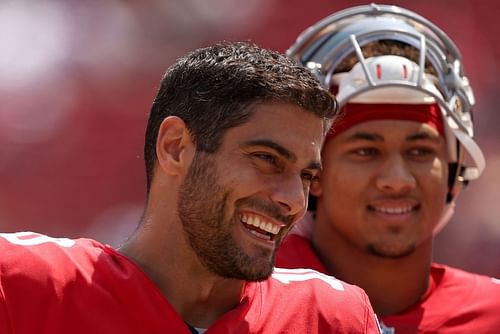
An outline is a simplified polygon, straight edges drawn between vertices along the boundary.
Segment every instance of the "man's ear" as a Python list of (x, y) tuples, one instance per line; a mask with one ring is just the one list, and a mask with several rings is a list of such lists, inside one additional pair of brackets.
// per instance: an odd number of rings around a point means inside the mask
[(320, 180), (321, 176), (321, 171), (320, 171), (315, 179), (311, 182), (310, 189), (310, 194), (316, 197), (319, 197), (322, 193), (322, 188)]
[(194, 154), (195, 148), (188, 129), (184, 121), (180, 118), (176, 116), (169, 116), (163, 120), (159, 128), (156, 144), (156, 153), (159, 167), (167, 174), (174, 175), (183, 174), (185, 170), (189, 165)]

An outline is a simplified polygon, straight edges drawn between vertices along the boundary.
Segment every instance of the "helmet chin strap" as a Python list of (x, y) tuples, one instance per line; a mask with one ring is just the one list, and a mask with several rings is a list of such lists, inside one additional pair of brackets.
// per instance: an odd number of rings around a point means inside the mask
[(462, 171), (461, 175), (464, 180), (468, 181), (477, 179), (485, 169), (486, 164), (484, 156), (480, 148), (477, 144), (472, 138), (462, 131), (455, 128), (451, 128), (451, 130), (458, 141), (462, 144), (466, 151), (470, 156), (475, 165), (474, 167), (467, 167)]
[(445, 226), (450, 220), (454, 213), (456, 204), (455, 205), (455, 200), (454, 200), (449, 203), (446, 206), (443, 211), (442, 215), (437, 224), (434, 228), (433, 230), (433, 234), (434, 236), (438, 234)]

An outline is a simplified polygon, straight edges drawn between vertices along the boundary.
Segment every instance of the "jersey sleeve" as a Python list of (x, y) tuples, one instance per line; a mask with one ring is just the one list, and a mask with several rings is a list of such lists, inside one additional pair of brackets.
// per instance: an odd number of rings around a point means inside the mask
[(67, 334), (106, 334), (113, 333), (128, 334), (145, 333), (158, 334), (167, 332), (172, 333), (189, 333), (188, 327), (161, 293), (157, 287), (136, 264), (110, 247), (90, 239), (77, 239), (57, 238), (29, 232), (0, 234), (0, 287), (2, 294), (0, 298), (0, 334)]
[(58, 304), (61, 300), (65, 286), (62, 282), (64, 277), (75, 277), (75, 271), (61, 260), (67, 256), (64, 250), (73, 246), (75, 242), (70, 239), (58, 239), (30, 232), (21, 232), (17, 233), (0, 233), (0, 333), (17, 333), (20, 327), (27, 328), (49, 314), (50, 307)]
[(10, 323), (7, 311), (7, 308), (5, 296), (3, 291), (2, 278), (2, 273), (0, 270), (0, 333), (7, 334), (11, 334), (12, 332), (10, 328)]
[(377, 316), (374, 311), (369, 300), (369, 298), (367, 294), (363, 291), (361, 291), (363, 298), (365, 301), (366, 310), (365, 313), (365, 325), (366, 323), (365, 333), (371, 333), (382, 334), (382, 330)]

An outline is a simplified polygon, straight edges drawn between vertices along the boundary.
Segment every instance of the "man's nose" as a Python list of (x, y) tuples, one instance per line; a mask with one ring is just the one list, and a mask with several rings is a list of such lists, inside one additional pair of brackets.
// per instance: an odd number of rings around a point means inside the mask
[(377, 187), (381, 190), (388, 192), (399, 194), (403, 194), (412, 190), (416, 185), (416, 180), (412, 172), (410, 167), (403, 157), (399, 154), (391, 154), (381, 165), (380, 170), (376, 180)]
[(308, 190), (305, 186), (301, 176), (285, 176), (283, 175), (274, 185), (270, 196), (273, 202), (279, 205), (282, 209), (284, 214), (291, 215), (295, 215), (305, 210), (307, 203)]

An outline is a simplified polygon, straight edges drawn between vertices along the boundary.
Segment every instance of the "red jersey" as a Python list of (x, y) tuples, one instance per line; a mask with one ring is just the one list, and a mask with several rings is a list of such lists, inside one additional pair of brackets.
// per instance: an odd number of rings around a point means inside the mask
[[(430, 277), (431, 285), (425, 296), (421, 299), (419, 303), (406, 311), (396, 315), (381, 317), (380, 321), (383, 328), (383, 333), (394, 334), (437, 333), (441, 334), (476, 333), (497, 333), (500, 329), (500, 280), (467, 272), (438, 264), (432, 264)], [(277, 254), (277, 265), (289, 268), (311, 268), (326, 274), (326, 269), (321, 263), (314, 252), (308, 239), (298, 235), (292, 234), (284, 240)]]
[[(165, 333), (190, 334), (190, 330), (156, 286), (136, 264), (109, 246), (90, 239), (76, 239), (53, 238), (43, 235), (24, 232), (12, 234), (0, 234), (0, 334), (7, 334), (111, 334)], [(210, 334), (233, 333), (379, 333), (377, 321), (365, 293), (358, 288), (312, 270), (292, 270), (276, 268), (271, 277), (261, 282), (247, 282), (243, 290), (240, 304), (220, 317), (205, 333)]]

